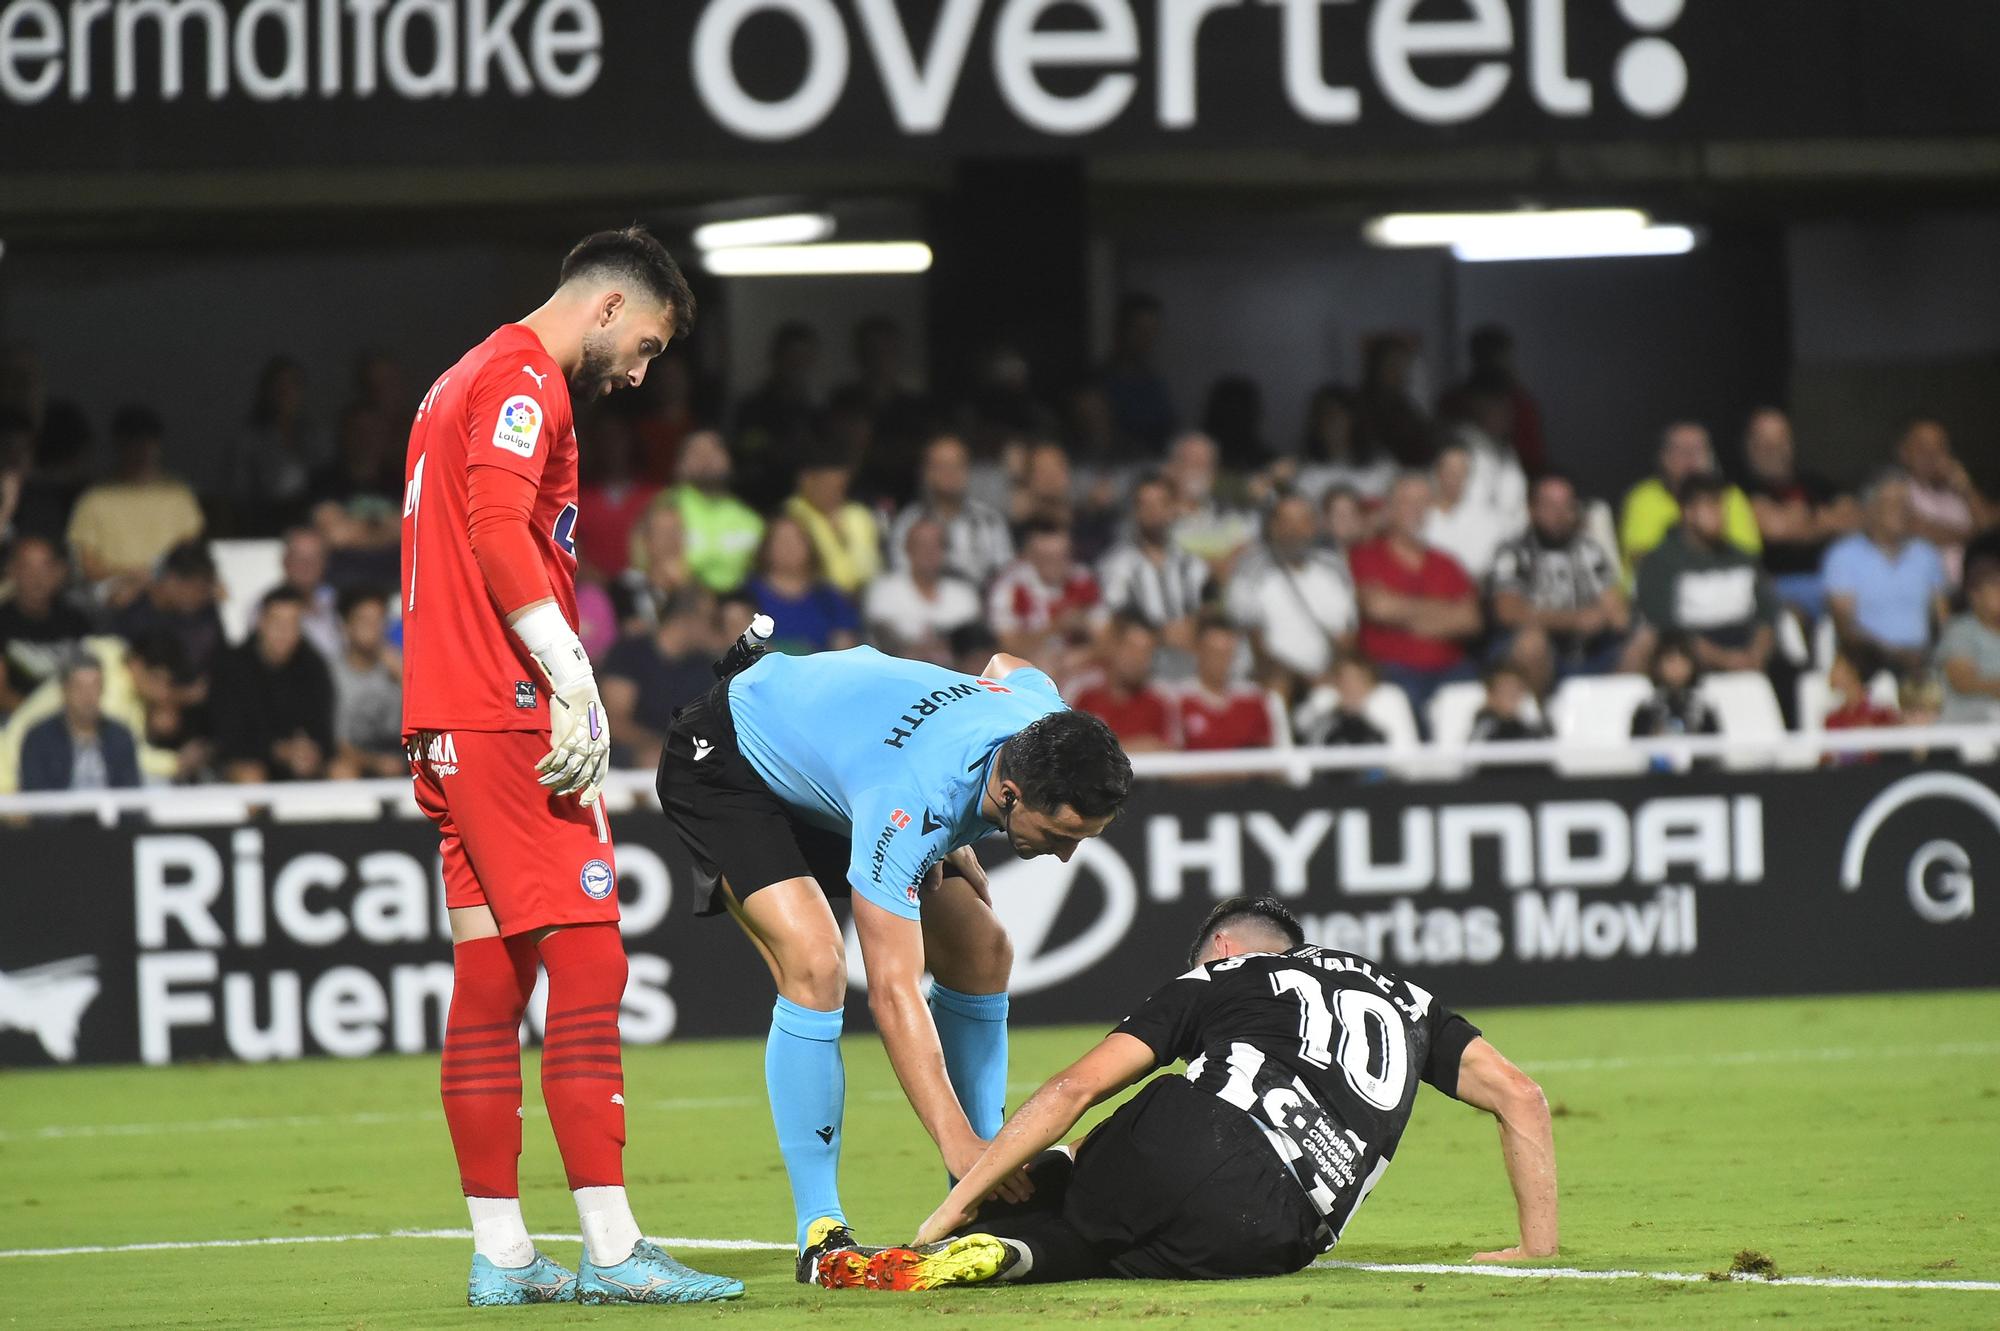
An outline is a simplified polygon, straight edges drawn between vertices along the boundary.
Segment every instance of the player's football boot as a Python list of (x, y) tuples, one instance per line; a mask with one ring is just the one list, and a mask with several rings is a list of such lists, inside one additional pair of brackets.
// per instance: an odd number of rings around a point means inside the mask
[(1014, 1246), (992, 1235), (970, 1234), (915, 1248), (889, 1248), (876, 1253), (868, 1262), (865, 1277), (868, 1288), (903, 1291), (925, 1290), (949, 1286), (981, 1284), (998, 1278), (1017, 1263), (1020, 1254)]
[(539, 1252), (526, 1266), (509, 1268), (496, 1265), (483, 1255), (474, 1253), (468, 1282), (467, 1303), (475, 1307), (575, 1302), (577, 1295), (577, 1276)]
[(693, 1303), (733, 1299), (743, 1295), (744, 1287), (740, 1280), (703, 1273), (688, 1267), (653, 1243), (641, 1239), (623, 1262), (602, 1268), (591, 1263), (587, 1249), (581, 1262), (576, 1284), (576, 1301), (588, 1304), (640, 1303), (647, 1304)]
[(866, 1266), (869, 1259), (884, 1249), (860, 1245), (852, 1231), (843, 1221), (823, 1216), (809, 1224), (807, 1245), (797, 1258), (794, 1278), (801, 1284), (817, 1283), (829, 1289), (864, 1288)]

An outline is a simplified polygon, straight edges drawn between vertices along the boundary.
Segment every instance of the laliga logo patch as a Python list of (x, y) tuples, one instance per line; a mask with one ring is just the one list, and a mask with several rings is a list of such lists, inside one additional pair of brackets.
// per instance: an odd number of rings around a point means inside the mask
[(580, 874), (580, 885), (585, 894), (594, 900), (602, 900), (611, 895), (616, 886), (615, 877), (609, 865), (601, 859), (593, 859), (584, 866)]
[(539, 404), (530, 396), (516, 395), (508, 399), (500, 409), (491, 442), (495, 446), (525, 457), (533, 455), (542, 425), (544, 414)]

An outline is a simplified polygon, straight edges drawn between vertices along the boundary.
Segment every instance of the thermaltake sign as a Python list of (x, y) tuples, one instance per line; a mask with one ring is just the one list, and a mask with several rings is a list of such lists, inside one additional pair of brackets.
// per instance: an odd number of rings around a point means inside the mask
[[(1112, 1020), (1184, 965), (1189, 936), (1216, 898), (1269, 891), (1290, 903), (1313, 940), (1375, 958), (1462, 1007), (1519, 1002), (1718, 996), (1991, 984), (2000, 978), (2000, 912), (1975, 910), (1981, 870), (2000, 861), (2000, 772), (1883, 765), (1825, 772), (1576, 783), (1536, 777), (1435, 786), (1142, 786), (1120, 821), (1069, 860), (1017, 861), (989, 842), (991, 896), (1014, 941), (1013, 1019), (1024, 1024)], [(0, 1064), (355, 1055), (436, 1048), (450, 992), (449, 944), (432, 833), (421, 821), (200, 830), (23, 828), (0, 833), (0, 863), (63, 865), (62, 885), (26, 927), (0, 935)], [(684, 889), (690, 866), (657, 814), (615, 819), (617, 879), (632, 970), (620, 1024), (628, 1041), (762, 1033), (771, 990), (764, 967), (727, 919), (693, 919)], [(867, 983), (850, 933), (851, 977), (858, 991)], [(866, 1003), (851, 1002), (850, 1021), (866, 1024)]]
[(369, 165), (654, 162), (766, 152), (909, 155), (1268, 147), (1310, 149), (1434, 142), (1746, 138), (1963, 132), (2000, 128), (2000, 100), (1985, 57), (2000, 44), (2000, 7), (1916, 0), (1889, 7), (1867, 0), (1075, 0), (0, 0), (0, 167)]

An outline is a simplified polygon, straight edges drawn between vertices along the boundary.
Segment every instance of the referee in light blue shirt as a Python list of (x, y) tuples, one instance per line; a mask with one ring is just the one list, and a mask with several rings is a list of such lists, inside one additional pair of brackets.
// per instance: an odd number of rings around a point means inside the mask
[[(845, 1089), (840, 1052), (846, 969), (842, 934), (827, 899), (850, 896), (875, 1020), (901, 1084), (953, 1178), (970, 1168), (1003, 1120), (1010, 943), (991, 905), (971, 843), (998, 830), (1020, 856), (1069, 855), (1111, 824), (1130, 790), (1130, 761), (1100, 719), (1067, 708), (1050, 677), (1020, 658), (997, 654), (978, 678), (863, 648), (798, 657), (767, 655), (679, 711), (669, 729), (658, 780), (662, 805), (698, 867), (698, 914), (732, 914), (770, 966), (778, 991), (766, 1056), (767, 1090), (796, 1206), (799, 1281), (811, 1281), (822, 1258), (856, 1248), (835, 1187)], [(918, 988), (925, 969), (936, 981), (927, 1006)]]

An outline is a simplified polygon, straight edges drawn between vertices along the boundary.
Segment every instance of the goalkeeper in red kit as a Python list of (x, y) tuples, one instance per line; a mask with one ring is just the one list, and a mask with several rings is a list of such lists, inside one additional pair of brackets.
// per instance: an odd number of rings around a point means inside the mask
[[(556, 292), (535, 312), (492, 333), (433, 384), (420, 403), (409, 441), (403, 511), (404, 731), (418, 804), (437, 827), (454, 947), (454, 980), (442, 1064), (442, 1100), (475, 1236), (467, 1300), (475, 1305), (551, 1302), (696, 1302), (740, 1296), (741, 1282), (693, 1271), (642, 1237), (623, 1190), (624, 1103), (618, 1018), (628, 968), (620, 935), (614, 850), (599, 793), (609, 762), (609, 733), (590, 662), (578, 637), (574, 590), (579, 455), (572, 406), (642, 382), (648, 363), (693, 321), (694, 300), (676, 263), (652, 235), (637, 227), (588, 236), (564, 259)], [(540, 963), (549, 976), (542, 1095), (578, 1210), (584, 1249), (575, 1274), (535, 1251), (520, 1210), (517, 1169), (523, 1134), (519, 1028)]]

